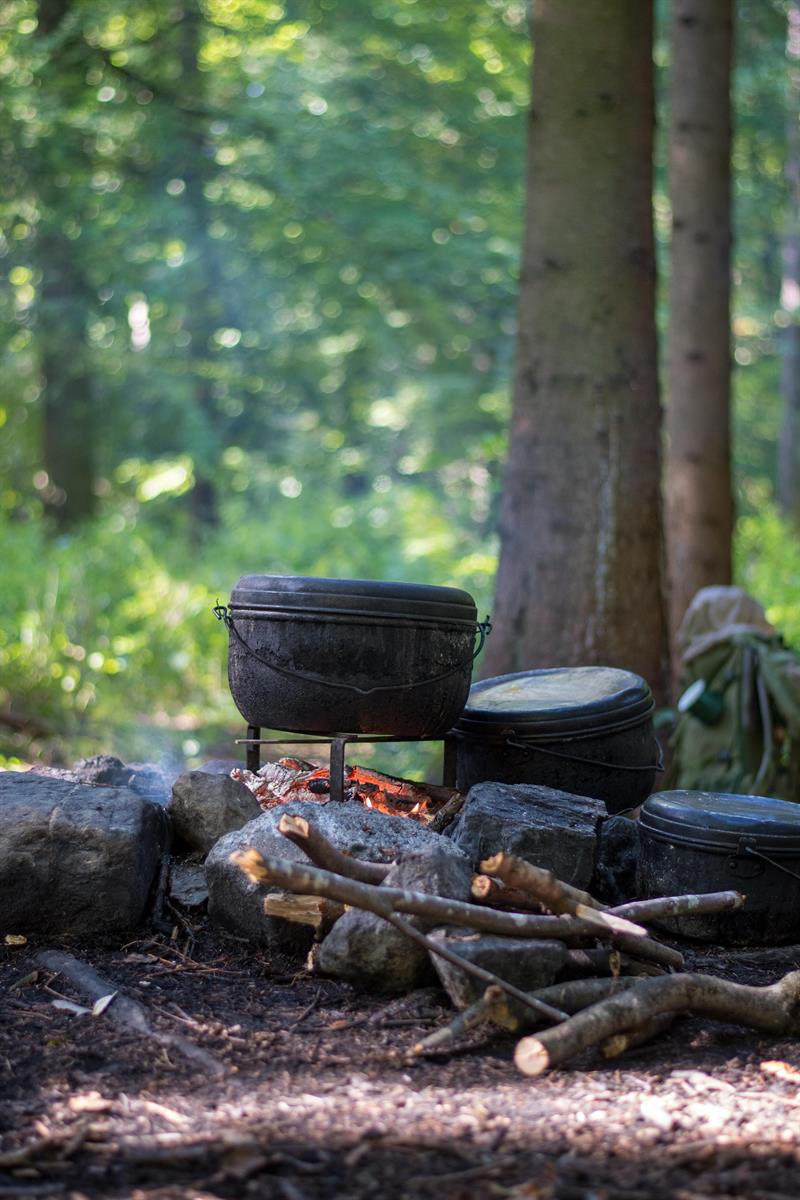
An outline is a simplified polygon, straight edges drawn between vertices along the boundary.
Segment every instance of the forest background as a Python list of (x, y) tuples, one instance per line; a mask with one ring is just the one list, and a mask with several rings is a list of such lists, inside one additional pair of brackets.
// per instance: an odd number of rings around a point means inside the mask
[[(531, 52), (526, 5), (508, 0), (285, 0), (203, 0), (202, 5), (120, 0), (8, 0), (0, 12), (0, 307), (0, 564), (0, 764), (110, 750), (126, 758), (184, 758), (226, 751), (240, 723), (225, 685), (226, 637), (210, 610), (247, 571), (397, 579), (463, 586), (489, 611), (497, 561), (496, 525), (510, 407), (525, 186), (525, 135)], [(787, 0), (737, 0), (734, 117), (733, 395), (737, 579), (760, 599), (790, 642), (800, 647), (800, 542), (773, 502), (780, 418), (780, 337), (791, 318), (781, 303), (781, 250), (790, 199), (785, 170), (787, 113)], [(655, 52), (659, 93), (654, 209), (660, 253), (660, 324), (664, 330), (670, 212), (665, 169), (667, 12), (659, 5)]]

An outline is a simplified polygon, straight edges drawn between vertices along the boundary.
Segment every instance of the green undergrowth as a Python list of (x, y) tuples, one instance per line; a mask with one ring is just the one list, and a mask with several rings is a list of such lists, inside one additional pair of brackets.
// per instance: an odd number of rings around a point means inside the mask
[[(242, 733), (242, 722), (232, 703), (226, 680), (227, 638), (211, 610), (242, 573), (261, 572), (398, 579), (463, 586), (476, 595), (481, 617), (489, 608), (495, 559), (492, 544), (479, 545), (425, 493), (411, 488), (384, 506), (376, 523), (374, 499), (348, 504), (348, 525), (338, 528), (319, 514), (336, 510), (323, 505), (314, 512), (283, 499), (267, 505), (269, 516), (247, 514), (244, 507), (225, 512), (223, 526), (198, 546), (181, 530), (140, 512), (110, 509), (78, 533), (53, 539), (41, 522), (0, 518), (0, 559), (3, 565), (3, 597), (0, 615), (0, 713), (12, 723), (0, 723), (0, 766), (40, 760), (69, 762), (83, 754), (111, 751), (126, 759), (193, 764), (204, 757), (234, 753), (231, 740)], [(767, 501), (755, 512), (739, 520), (736, 548), (737, 580), (758, 598), (789, 644), (800, 648), (800, 542)], [(358, 750), (359, 758), (401, 773), (434, 772), (439, 749), (398, 746)]]
[[(29, 761), (69, 762), (86, 753), (113, 752), (124, 759), (191, 764), (205, 757), (235, 753), (231, 740), (244, 731), (226, 685), (227, 635), (211, 611), (218, 600), (226, 601), (238, 576), (248, 573), (278, 573), (395, 579), (456, 585), (472, 591), (485, 614), (495, 563), (492, 546), (480, 548), (438, 507), (433, 495), (412, 488), (382, 504), (377, 520), (374, 498), (348, 504), (345, 527), (332, 524), (327, 514), (337, 511), (334, 505), (301, 506), (276, 496), (253, 515), (242, 506), (225, 512), (222, 526), (198, 545), (173, 519), (168, 527), (146, 513), (111, 509), (71, 536), (49, 537), (42, 523), (0, 517), (0, 560), (3, 564), (3, 602), (0, 617), (0, 717), (0, 765), (14, 766)], [(412, 773), (416, 761), (431, 770), (436, 751), (413, 755), (407, 746), (373, 752), (364, 747), (358, 757), (390, 770)]]

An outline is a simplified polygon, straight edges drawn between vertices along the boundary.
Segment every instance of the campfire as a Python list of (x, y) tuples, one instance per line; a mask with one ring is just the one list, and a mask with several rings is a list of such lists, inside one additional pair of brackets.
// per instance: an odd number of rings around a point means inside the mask
[[(444, 806), (460, 799), (460, 793), (446, 787), (398, 778), (364, 766), (353, 764), (344, 767), (344, 800), (361, 802), (365, 807), (393, 816), (409, 817), (428, 826)], [(330, 769), (296, 757), (284, 757), (275, 762), (268, 762), (256, 772), (235, 768), (231, 772), (232, 777), (241, 781), (249, 788), (265, 812), (295, 800), (313, 801), (324, 804), (330, 800), (331, 786)]]

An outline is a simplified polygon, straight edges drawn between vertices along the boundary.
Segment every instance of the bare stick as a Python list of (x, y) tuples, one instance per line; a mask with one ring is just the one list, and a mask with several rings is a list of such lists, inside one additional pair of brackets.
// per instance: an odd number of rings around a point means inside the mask
[(43, 951), (36, 956), (36, 962), (46, 969), (60, 974), (92, 1002), (116, 992), (114, 999), (104, 1010), (104, 1014), (116, 1025), (153, 1039), (165, 1047), (174, 1049), (197, 1066), (214, 1075), (219, 1075), (225, 1072), (223, 1064), (209, 1053), (178, 1034), (165, 1034), (152, 1029), (144, 1006), (115, 988), (114, 984), (98, 975), (91, 966), (68, 954), (57, 951)]
[(645, 922), (668, 916), (692, 915), (713, 913), (741, 908), (745, 900), (745, 895), (736, 891), (721, 891), (716, 893), (694, 894), (656, 898), (627, 903), (608, 910), (609, 914), (641, 922)]
[(509, 854), (499, 853), (481, 862), (481, 869), (491, 876), (501, 879), (506, 885), (525, 892), (541, 902), (553, 913), (574, 915), (613, 932), (633, 936), (646, 936), (646, 931), (640, 926), (604, 911), (592, 896), (561, 881), (550, 871), (536, 866)]
[(260, 854), (254, 847), (232, 853), (231, 859), (255, 883), (276, 885), (301, 894), (321, 895), (383, 916), (397, 912), (423, 917), (435, 924), (449, 924), (510, 936), (552, 939), (566, 941), (611, 937), (623, 948), (643, 959), (678, 967), (682, 965), (682, 956), (671, 948), (645, 937), (633, 938), (603, 930), (577, 918), (544, 916), (496, 911), (480, 906), (413, 891), (369, 885), (315, 868)]
[(485, 860), (480, 864), (481, 870), (494, 877), (501, 879), (507, 886), (516, 888), (538, 899), (554, 912), (573, 912), (578, 905), (602, 910), (604, 906), (588, 893), (558, 879), (551, 871), (535, 866), (516, 856), (501, 852)]
[(561, 1025), (521, 1040), (516, 1047), (515, 1063), (523, 1074), (535, 1076), (618, 1034), (640, 1029), (654, 1018), (668, 1012), (693, 1012), (753, 1028), (762, 1032), (789, 1036), (800, 1031), (800, 972), (795, 971), (774, 984), (764, 987), (745, 986), (705, 975), (691, 973), (638, 980), (625, 994), (606, 999), (577, 1014)]
[(438, 1029), (413, 1046), (410, 1053), (416, 1055), (436, 1048), (454, 1039), (475, 1026), (492, 1019), (492, 1013), (502, 1001), (502, 990), (495, 985), (490, 985), (479, 999), (469, 1007), (459, 1012), (450, 1023)]
[(628, 975), (609, 978), (591, 978), (572, 980), (547, 986), (533, 993), (537, 998), (553, 1005), (571, 1014), (575, 1013), (602, 1000), (628, 990), (639, 980)]
[(507, 911), (525, 911), (543, 913), (543, 906), (531, 896), (515, 888), (508, 887), (499, 880), (484, 874), (478, 874), (473, 877), (471, 887), (471, 894), (474, 900), (489, 907)]
[(671, 1012), (661, 1014), (652, 1018), (635, 1030), (630, 1030), (613, 1036), (605, 1041), (600, 1047), (603, 1058), (610, 1059), (616, 1057), (628, 1050), (644, 1044), (668, 1029), (674, 1022), (676, 1014)]
[[(608, 978), (589, 978), (566, 981), (539, 989), (530, 995), (572, 1015), (589, 1006), (632, 987), (638, 980), (632, 977), (623, 976)], [(492, 1014), (493, 1023), (511, 1032), (537, 1024), (529, 1015), (521, 1013), (518, 1008), (513, 1009), (503, 1000), (498, 1000)]]
[(285, 814), (280, 818), (278, 829), (281, 834), (304, 851), (310, 860), (317, 866), (340, 875), (369, 884), (381, 884), (391, 868), (392, 864), (373, 863), (354, 858), (339, 850), (313, 825), (303, 817)]

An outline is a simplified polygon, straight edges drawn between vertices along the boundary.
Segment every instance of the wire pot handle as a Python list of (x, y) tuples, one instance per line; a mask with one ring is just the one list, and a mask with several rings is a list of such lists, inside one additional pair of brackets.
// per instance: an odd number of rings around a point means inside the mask
[(607, 762), (546, 748), (538, 744), (533, 745), (517, 740), (510, 736), (506, 736), (506, 745), (523, 750), (529, 759), (534, 753), (540, 753), (558, 758), (599, 767), (609, 770), (621, 770), (642, 772), (647, 771), (663, 772), (664, 768), (663, 750), (657, 738), (654, 739), (657, 752), (657, 762), (644, 765), (636, 765)]
[[(464, 670), (468, 663), (463, 663), (436, 675), (405, 684), (382, 684), (367, 688), (361, 688), (356, 685), (333, 680), (310, 672), (304, 672), (280, 666), (257, 652), (245, 641), (236, 626), (229, 607), (218, 602), (212, 610), (218, 620), (222, 620), (233, 635), (249, 655), (269, 668), (286, 676), (329, 687), (353, 691), (365, 696), (386, 691), (408, 690), (442, 681)], [(483, 622), (476, 622), (476, 630), (480, 636), (478, 645), (471, 657), (470, 663), (478, 656), (492, 627), (488, 613)]]
[(797, 880), (800, 880), (800, 874), (784, 866), (779, 862), (769, 857), (759, 850), (750, 842), (744, 839), (740, 839), (740, 848), (744, 854), (762, 861), (790, 876)]

